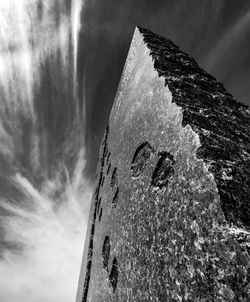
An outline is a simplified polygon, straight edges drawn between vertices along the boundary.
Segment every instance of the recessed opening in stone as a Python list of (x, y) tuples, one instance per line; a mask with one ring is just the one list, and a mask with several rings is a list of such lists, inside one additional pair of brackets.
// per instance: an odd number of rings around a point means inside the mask
[(95, 204), (95, 208), (91, 226), (91, 229), (89, 239), (88, 254), (88, 258), (87, 262), (85, 278), (84, 282), (83, 295), (82, 301), (85, 302), (87, 301), (88, 292), (90, 279), (91, 269), (92, 265), (92, 261), (94, 242), (95, 224), (97, 212), (97, 205), (98, 201), (96, 199)]
[(103, 171), (101, 169), (99, 176), (98, 183), (97, 187), (99, 191), (101, 184), (103, 176)]
[(99, 213), (101, 202), (101, 197), (100, 197), (97, 204), (97, 213)]
[(105, 163), (105, 159), (107, 155), (107, 151), (108, 153), (107, 149), (107, 145), (105, 141), (103, 143), (103, 150), (102, 155), (100, 160), (100, 164), (102, 168), (103, 167)]
[(105, 180), (105, 176), (102, 177), (101, 186), (103, 186)]
[(99, 215), (99, 222), (101, 222), (103, 209), (101, 208)]
[(150, 146), (148, 142), (145, 142), (139, 146), (136, 151), (133, 158), (131, 168), (131, 172), (133, 177), (137, 177), (142, 173), (146, 166), (148, 161), (150, 158), (153, 151), (152, 147)]
[(111, 163), (110, 163), (107, 169), (106, 175), (108, 175), (111, 167)]
[(110, 243), (109, 236), (105, 236), (102, 252), (103, 265), (106, 270), (108, 267), (108, 263), (110, 255)]
[(117, 168), (115, 167), (112, 174), (111, 181), (111, 187), (114, 188), (117, 184), (118, 186), (118, 175)]
[(162, 152), (160, 153), (159, 154), (160, 158), (158, 161), (152, 176), (151, 186), (152, 184), (152, 186), (161, 188), (168, 185), (169, 180), (173, 175), (175, 171), (173, 167), (173, 166), (175, 162), (172, 155), (170, 153), (166, 152)]
[(109, 278), (111, 284), (113, 289), (113, 291), (114, 293), (117, 287), (118, 279), (118, 262), (116, 258), (117, 257), (114, 257), (111, 270)]
[(111, 152), (109, 152), (106, 160), (106, 164), (107, 164), (110, 158)]
[(112, 203), (112, 207), (114, 207), (114, 209), (117, 205), (119, 196), (119, 189), (118, 187), (113, 198)]

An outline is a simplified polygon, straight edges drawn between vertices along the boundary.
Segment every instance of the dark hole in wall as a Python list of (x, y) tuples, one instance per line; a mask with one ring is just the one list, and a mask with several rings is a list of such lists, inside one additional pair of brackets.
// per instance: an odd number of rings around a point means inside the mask
[(142, 173), (145, 168), (147, 163), (150, 158), (153, 151), (152, 147), (150, 146), (148, 142), (145, 142), (139, 146), (136, 151), (133, 158), (131, 168), (131, 172), (133, 177), (137, 177)]
[(102, 177), (101, 186), (103, 186), (105, 180), (105, 176)]
[(97, 201), (99, 197), (99, 195), (101, 184), (102, 179), (103, 175), (103, 171), (101, 170), (99, 174), (99, 177), (97, 186), (95, 192), (95, 197)]
[(103, 167), (105, 162), (105, 159), (108, 153), (108, 147), (107, 140), (109, 132), (109, 126), (107, 126), (105, 132), (104, 138), (102, 144), (103, 150), (102, 155), (100, 161), (101, 167)]
[(117, 287), (118, 277), (118, 262), (116, 258), (117, 257), (114, 257), (111, 270), (109, 278), (111, 284), (113, 289), (113, 291), (114, 293)]
[(110, 163), (107, 169), (107, 171), (106, 175), (108, 175), (111, 167), (111, 163)]
[(107, 145), (105, 141), (103, 143), (103, 150), (102, 155), (100, 159), (100, 163), (101, 167), (103, 167), (105, 163), (105, 158), (107, 155)]
[(118, 186), (118, 176), (117, 167), (115, 167), (112, 174), (111, 181), (111, 187), (114, 188), (117, 184)]
[(109, 152), (107, 156), (106, 163), (107, 164), (108, 163), (110, 158), (111, 152)]
[(102, 168), (99, 174), (98, 184), (97, 189), (98, 187), (99, 186), (101, 185), (101, 183), (103, 176), (103, 170)]
[(101, 208), (99, 215), (99, 222), (101, 222), (103, 209)]
[(158, 161), (152, 176), (151, 184), (152, 186), (161, 188), (168, 185), (169, 180), (173, 175), (175, 171), (173, 167), (173, 166), (175, 162), (172, 155), (169, 153), (164, 151), (164, 152), (159, 153), (160, 158)]
[(110, 243), (109, 236), (105, 236), (102, 252), (103, 265), (106, 269), (108, 268), (108, 264), (110, 253)]
[(95, 208), (92, 222), (91, 227), (90, 235), (89, 239), (88, 254), (88, 259), (86, 269), (85, 279), (84, 284), (83, 293), (82, 302), (87, 302), (88, 291), (89, 287), (90, 278), (92, 263), (93, 250), (94, 242), (95, 224), (96, 217), (97, 213), (97, 199), (95, 202)]
[(101, 202), (101, 197), (100, 197), (97, 204), (97, 213), (99, 213)]
[(112, 207), (114, 207), (114, 209), (117, 205), (119, 197), (119, 189), (118, 187), (113, 198), (112, 203)]

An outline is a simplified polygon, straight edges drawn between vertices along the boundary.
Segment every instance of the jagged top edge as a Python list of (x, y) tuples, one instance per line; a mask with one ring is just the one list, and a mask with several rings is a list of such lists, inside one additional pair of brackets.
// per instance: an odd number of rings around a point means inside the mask
[[(153, 60), (154, 61), (155, 61), (154, 52), (149, 43), (145, 39), (148, 35), (155, 36), (155, 40), (156, 39), (162, 43), (166, 43), (171, 45), (174, 49), (182, 53), (190, 58), (190, 60), (195, 67), (199, 70), (200, 74), (204, 75), (205, 76), (218, 85), (219, 84), (223, 90), (223, 93), (233, 99), (237, 104), (239, 107), (239, 105), (245, 108), (250, 110), (250, 106), (246, 104), (241, 102), (237, 99), (230, 93), (227, 91), (222, 82), (219, 81), (205, 70), (199, 66), (199, 65), (194, 58), (184, 51), (177, 45), (171, 40), (156, 33), (146, 28), (140, 26), (136, 26), (136, 28), (143, 36), (144, 42), (150, 51), (150, 54)], [(159, 72), (155, 66), (155, 68), (159, 75)], [(165, 77), (164, 74), (163, 77)]]

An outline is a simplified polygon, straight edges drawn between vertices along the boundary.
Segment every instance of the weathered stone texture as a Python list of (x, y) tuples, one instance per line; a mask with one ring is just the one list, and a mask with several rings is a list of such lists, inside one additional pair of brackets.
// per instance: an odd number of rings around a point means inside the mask
[(198, 64), (171, 41), (153, 33), (146, 29), (140, 28), (140, 32), (143, 34), (144, 40), (154, 60), (154, 66), (160, 76), (164, 77), (166, 86), (170, 89), (175, 103), (183, 109), (183, 126), (189, 124), (195, 132), (199, 134), (201, 145), (197, 152), (197, 157), (203, 159), (208, 165), (210, 170), (214, 175), (220, 195), (221, 205), (225, 216), (228, 221), (239, 226), (244, 226), (250, 229), (250, 205), (249, 201), (250, 191), (250, 112), (248, 106), (240, 103), (229, 93), (225, 89), (223, 85), (210, 75), (198, 66)]
[(187, 301), (191, 302), (206, 301), (250, 301), (250, 205), (249, 201), (250, 179), (250, 115), (249, 108), (235, 100), (221, 84), (199, 67), (195, 61), (177, 47), (173, 42), (142, 28), (136, 28), (111, 114), (109, 126), (106, 130), (101, 149), (96, 190), (93, 197), (77, 297), (77, 302), (97, 301)]

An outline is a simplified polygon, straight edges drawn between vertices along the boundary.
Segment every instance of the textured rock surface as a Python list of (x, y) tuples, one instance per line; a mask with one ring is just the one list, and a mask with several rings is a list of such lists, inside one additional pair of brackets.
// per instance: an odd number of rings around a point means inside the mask
[(77, 296), (78, 301), (250, 301), (250, 205), (249, 201), (250, 179), (250, 115), (248, 107), (236, 101), (217, 81), (198, 66), (196, 62), (170, 41), (142, 28), (137, 28), (134, 35), (110, 118), (110, 124), (105, 133), (100, 154), (97, 184), (92, 203)]

